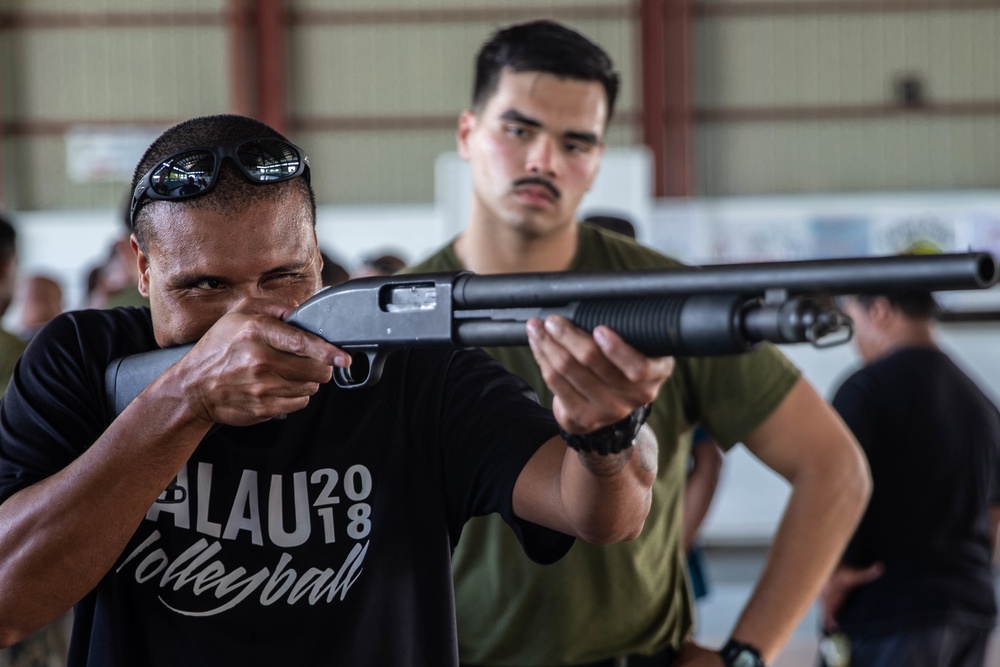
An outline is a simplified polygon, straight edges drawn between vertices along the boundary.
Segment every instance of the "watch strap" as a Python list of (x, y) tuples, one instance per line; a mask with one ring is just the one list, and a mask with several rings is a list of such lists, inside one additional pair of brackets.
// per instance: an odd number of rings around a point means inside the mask
[(619, 421), (587, 434), (572, 434), (567, 432), (560, 427), (559, 431), (567, 445), (580, 452), (596, 452), (602, 455), (616, 454), (630, 447), (649, 414), (652, 407), (648, 404), (635, 410), (623, 419)]

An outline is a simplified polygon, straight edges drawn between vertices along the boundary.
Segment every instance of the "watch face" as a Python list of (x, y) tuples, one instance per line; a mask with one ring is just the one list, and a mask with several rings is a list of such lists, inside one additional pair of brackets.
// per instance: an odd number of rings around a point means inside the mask
[(747, 649), (742, 649), (736, 655), (732, 663), (732, 667), (761, 667), (761, 663), (753, 652)]

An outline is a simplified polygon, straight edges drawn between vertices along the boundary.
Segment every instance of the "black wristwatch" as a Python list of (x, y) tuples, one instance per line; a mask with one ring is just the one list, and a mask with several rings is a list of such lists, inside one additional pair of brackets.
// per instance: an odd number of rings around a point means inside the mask
[(572, 434), (565, 431), (560, 427), (560, 432), (567, 445), (580, 452), (597, 452), (603, 455), (616, 454), (630, 447), (649, 414), (651, 406), (648, 404), (637, 409), (620, 421), (587, 434)]
[(767, 667), (759, 651), (751, 645), (737, 641), (733, 639), (731, 639), (718, 651), (726, 667)]

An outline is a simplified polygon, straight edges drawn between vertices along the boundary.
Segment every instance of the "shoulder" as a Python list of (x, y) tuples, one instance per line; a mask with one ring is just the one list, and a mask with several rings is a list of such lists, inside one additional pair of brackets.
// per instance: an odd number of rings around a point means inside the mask
[(86, 309), (66, 312), (53, 319), (49, 326), (55, 335), (64, 335), (69, 330), (85, 335), (111, 335), (119, 339), (144, 339), (153, 337), (152, 322), (149, 308), (128, 306), (105, 309)]
[(400, 272), (405, 274), (434, 272), (445, 271), (460, 271), (462, 268), (454, 252), (453, 247), (454, 239), (453, 239), (428, 257), (416, 264), (407, 267)]
[(584, 222), (579, 224), (579, 245), (574, 269), (579, 270), (599, 269), (614, 270), (633, 270), (681, 268), (685, 266), (682, 262), (662, 254), (625, 236), (597, 228), (589, 223)]
[(150, 350), (156, 347), (149, 310), (143, 307), (122, 307), (110, 309), (90, 309), (66, 312), (56, 317), (38, 333), (25, 353), (25, 358), (46, 357), (51, 359), (53, 355), (80, 355), (91, 358), (98, 362), (129, 354)]

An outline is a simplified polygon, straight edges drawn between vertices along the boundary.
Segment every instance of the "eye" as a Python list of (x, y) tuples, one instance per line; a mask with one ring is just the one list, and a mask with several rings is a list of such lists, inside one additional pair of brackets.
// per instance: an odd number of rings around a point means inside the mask
[(195, 287), (199, 289), (212, 290), (217, 290), (223, 288), (224, 284), (221, 280), (213, 278), (203, 278), (195, 283)]
[(265, 282), (268, 287), (272, 289), (280, 289), (286, 286), (297, 284), (306, 278), (305, 274), (293, 272), (281, 273), (271, 275), (266, 278)]
[(506, 134), (511, 137), (520, 138), (527, 137), (529, 134), (529, 130), (524, 126), (516, 124), (507, 124), (504, 129)]

